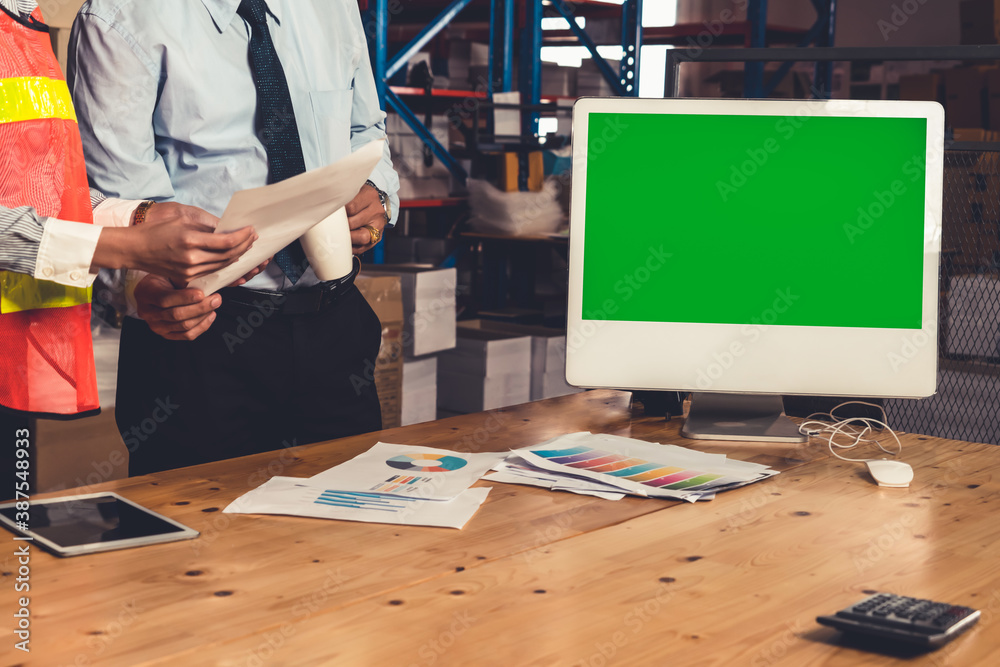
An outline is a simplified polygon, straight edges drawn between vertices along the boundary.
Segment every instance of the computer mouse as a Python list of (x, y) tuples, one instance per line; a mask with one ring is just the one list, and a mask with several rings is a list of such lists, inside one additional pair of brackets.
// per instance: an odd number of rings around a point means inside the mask
[(894, 487), (908, 487), (913, 478), (913, 471), (910, 465), (902, 461), (888, 460), (883, 459), (881, 460), (870, 460), (866, 462), (870, 473), (879, 486)]

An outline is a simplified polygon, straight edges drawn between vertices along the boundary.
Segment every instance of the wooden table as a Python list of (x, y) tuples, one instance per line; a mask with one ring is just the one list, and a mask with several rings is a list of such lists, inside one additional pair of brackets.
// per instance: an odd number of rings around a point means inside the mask
[[(943, 649), (905, 662), (920, 665), (994, 665), (1000, 650), (1000, 497), (1000, 451), (997, 447), (905, 435), (903, 456), (917, 475), (910, 489), (879, 489), (862, 466), (833, 459), (824, 447), (683, 441), (677, 423), (633, 413), (628, 392), (594, 391), (552, 400), (101, 485), (92, 489), (113, 490), (202, 531), (198, 540), (66, 559), (31, 552), (31, 654), (14, 650), (10, 633), (1, 648), (3, 665), (445, 665), (681, 665), (901, 665), (906, 654), (876, 653), (813, 621), (876, 590), (933, 598), (980, 608), (984, 614), (978, 626)], [(534, 444), (555, 435), (580, 429), (682, 444), (772, 465), (785, 471), (772, 479), (696, 504), (630, 498), (615, 502), (528, 487), (496, 484), (484, 506), (462, 531), (285, 517), (221, 514), (220, 508), (273, 474), (307, 477), (366, 450), (378, 440), (468, 451), (497, 451)], [(13, 599), (15, 563), (7, 555), (2, 584), (6, 600)]]

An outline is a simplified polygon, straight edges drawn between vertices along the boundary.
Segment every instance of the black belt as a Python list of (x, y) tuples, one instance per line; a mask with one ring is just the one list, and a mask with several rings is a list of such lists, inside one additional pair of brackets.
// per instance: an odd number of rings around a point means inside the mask
[(254, 289), (243, 287), (228, 287), (220, 289), (218, 293), (223, 297), (221, 309), (250, 310), (261, 311), (268, 315), (273, 314), (295, 315), (321, 312), (334, 303), (352, 288), (356, 277), (360, 269), (360, 261), (355, 256), (352, 270), (347, 276), (290, 292), (282, 292)]

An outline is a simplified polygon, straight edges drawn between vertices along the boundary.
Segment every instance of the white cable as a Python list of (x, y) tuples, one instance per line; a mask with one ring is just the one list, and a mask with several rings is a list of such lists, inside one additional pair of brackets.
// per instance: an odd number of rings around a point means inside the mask
[[(898, 435), (888, 426), (885, 410), (882, 406), (862, 401), (847, 401), (832, 408), (829, 413), (814, 413), (809, 415), (799, 428), (799, 432), (809, 436), (826, 437), (828, 447), (832, 455), (847, 462), (865, 462), (877, 460), (868, 458), (862, 459), (850, 458), (840, 455), (835, 449), (851, 449), (861, 444), (874, 444), (885, 453), (895, 456), (900, 456), (902, 448)], [(864, 405), (877, 408), (881, 412), (882, 420), (865, 417), (856, 417), (840, 419), (833, 414), (838, 409), (851, 404)], [(875, 431), (874, 425), (888, 432), (896, 442), (896, 451), (889, 450), (875, 437), (864, 437)], [(845, 436), (850, 439), (847, 443), (834, 440), (839, 436)], [(817, 418), (829, 417), (831, 423), (817, 420)]]

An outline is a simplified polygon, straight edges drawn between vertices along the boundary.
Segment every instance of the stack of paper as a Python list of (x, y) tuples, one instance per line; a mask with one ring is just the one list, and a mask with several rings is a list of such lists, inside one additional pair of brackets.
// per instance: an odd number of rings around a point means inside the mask
[(710, 500), (718, 492), (742, 486), (774, 475), (779, 472), (763, 465), (727, 459), (724, 454), (709, 454), (671, 445), (664, 445), (611, 435), (584, 432), (557, 437), (535, 446), (515, 451), (494, 467), (495, 473), (486, 477), (487, 481), (527, 484), (614, 499), (626, 494), (647, 497), (669, 498), (689, 501)]
[(232, 502), (223, 512), (254, 514), (282, 514), (370, 522), (462, 528), (486, 499), (490, 488), (468, 488), (503, 457), (503, 453), (466, 454), (431, 448), (379, 443), (367, 452), (310, 478), (275, 477)]
[(432, 356), (423, 357), (403, 360), (402, 371), (401, 426), (436, 420), (437, 416), (437, 357)]

